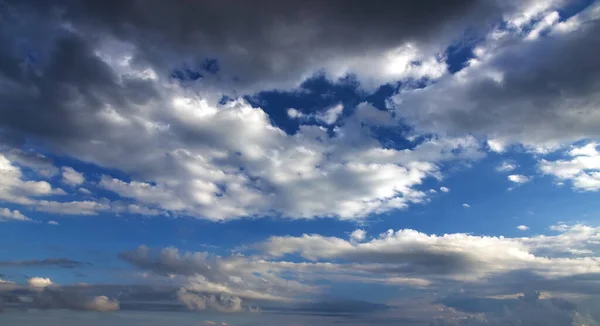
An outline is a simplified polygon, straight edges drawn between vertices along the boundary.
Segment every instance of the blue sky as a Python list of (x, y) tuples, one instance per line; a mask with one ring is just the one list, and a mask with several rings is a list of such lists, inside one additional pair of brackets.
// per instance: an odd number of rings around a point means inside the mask
[(0, 320), (27, 325), (41, 322), (73, 325), (171, 320), (174, 325), (262, 325), (266, 322), (299, 325), (359, 324), (490, 325), (541, 322), (545, 325), (596, 325), (600, 274), (600, 132), (600, 67), (597, 60), (600, 7), (597, 1), (531, 0), (525, 1), (381, 2), (379, 6), (358, 1), (229, 3), (147, 1), (102, 4), (62, 1), (47, 3), (0, 1), (0, 148)]

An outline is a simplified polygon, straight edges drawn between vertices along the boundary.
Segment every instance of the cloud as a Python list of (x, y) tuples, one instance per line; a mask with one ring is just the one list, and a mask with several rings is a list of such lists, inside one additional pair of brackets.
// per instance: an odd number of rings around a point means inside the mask
[(466, 208), (470, 208), (472, 206), (468, 205), (470, 204), (464, 203), (461, 205)]
[(361, 229), (357, 229), (350, 234), (350, 239), (354, 241), (359, 242), (363, 241), (366, 237), (366, 231)]
[(449, 188), (442, 186), (441, 188), (440, 186), (440, 191), (444, 192), (445, 193), (449, 192), (450, 190)]
[(267, 241), (258, 245), (260, 249), (274, 257), (296, 254), (310, 261), (349, 261), (354, 263), (353, 268), (357, 270), (368, 270), (372, 272), (393, 273), (405, 276), (417, 276), (431, 280), (449, 279), (456, 280), (480, 280), (491, 275), (500, 275), (516, 270), (530, 271), (545, 278), (556, 278), (576, 275), (580, 273), (600, 273), (600, 266), (595, 255), (598, 249), (596, 242), (598, 229), (579, 225), (570, 227), (557, 236), (536, 236), (529, 238), (516, 238), (481, 236), (462, 234), (427, 235), (413, 230), (390, 230), (367, 242), (357, 243), (334, 237), (326, 237), (318, 235), (304, 235), (300, 237), (272, 237)]
[(562, 298), (541, 299), (538, 291), (530, 291), (514, 299), (494, 299), (475, 297), (454, 297), (445, 299), (441, 302), (451, 308), (472, 314), (462, 318), (459, 322), (455, 323), (450, 320), (438, 319), (431, 325), (472, 325), (476, 326), (481, 325), (532, 325), (539, 324), (556, 326), (579, 325), (598, 325), (592, 318), (578, 309), (577, 305)]
[(14, 162), (22, 166), (30, 168), (34, 170), (38, 174), (44, 177), (49, 177), (53, 176), (59, 172), (58, 168), (55, 167), (50, 159), (43, 155), (35, 152), (29, 151), (24, 151), (16, 148), (12, 148), (5, 153), (10, 161)]
[(583, 191), (596, 191), (600, 189), (600, 153), (597, 149), (599, 143), (591, 142), (581, 147), (574, 147), (566, 153), (571, 159), (559, 159), (554, 161), (544, 159), (540, 160), (539, 167), (542, 173), (553, 176), (559, 180), (567, 180), (571, 181), (573, 188)]
[(509, 175), (508, 178), (511, 182), (518, 184), (523, 184), (529, 182), (531, 178), (527, 176), (516, 174), (512, 175)]
[(119, 301), (115, 299), (111, 299), (106, 296), (99, 296), (87, 297), (72, 289), (50, 288), (46, 288), (34, 297), (34, 303), (35, 306), (41, 309), (65, 309), (83, 311), (90, 311), (105, 312), (116, 311), (120, 309)]
[(340, 117), (342, 115), (344, 107), (340, 104), (331, 107), (327, 109), (323, 112), (316, 115), (316, 119), (323, 122), (324, 123), (330, 125), (334, 124)]
[[(69, 269), (91, 265), (90, 263), (72, 260), (64, 258), (48, 258), (41, 260), (26, 260), (4, 261), (0, 261), (0, 266), (55, 266)], [(34, 282), (39, 281), (39, 279), (35, 281)]]
[[(285, 278), (277, 272), (286, 266), (281, 267), (250, 257), (239, 256), (219, 257), (206, 252), (189, 252), (181, 253), (175, 248), (164, 248), (157, 253), (144, 246), (140, 246), (136, 250), (123, 252), (118, 256), (123, 260), (143, 270), (149, 271), (157, 275), (167, 277), (171, 275), (184, 277), (184, 290), (196, 293), (205, 293), (209, 295), (224, 294), (247, 299), (287, 302), (293, 295), (304, 293), (312, 293), (316, 291), (316, 287)], [(194, 298), (186, 295), (185, 298)]]
[[(500, 152), (507, 144), (518, 143), (540, 152), (580, 140), (600, 136), (597, 126), (600, 122), (597, 108), (600, 102), (597, 79), (600, 69), (600, 65), (592, 54), (600, 45), (596, 36), (600, 27), (597, 21), (599, 11), (597, 2), (563, 23), (557, 21), (559, 1), (548, 1), (531, 6), (530, 14), (517, 18), (506, 15), (503, 24), (492, 31), (473, 51), (474, 57), (460, 73), (445, 76), (424, 88), (400, 92), (396, 98), (397, 113), (420, 132), (431, 132), (450, 135), (470, 133), (491, 139), (490, 148)], [(534, 32), (543, 27), (543, 36), (528, 38), (530, 26)], [(548, 53), (541, 59), (539, 53)]]
[(31, 219), (30, 219), (17, 210), (11, 210), (7, 208), (0, 208), (0, 222), (11, 221), (31, 221)]
[(33, 277), (29, 279), (28, 280), (28, 284), (29, 286), (42, 288), (53, 285), (53, 283), (49, 278)]
[(57, 221), (51, 220), (52, 221), (48, 221), (47, 224), (56, 226), (60, 225)]
[(85, 178), (83, 174), (76, 171), (73, 168), (69, 167), (63, 167), (62, 170), (62, 182), (69, 185), (74, 186), (80, 185), (81, 184), (85, 182)]
[[(120, 39), (136, 49), (132, 62), (149, 63), (161, 72), (173, 68), (173, 61), (187, 62), (187, 67), (197, 67), (199, 80), (208, 80), (219, 88), (247, 93), (262, 89), (288, 88), (296, 86), (309, 76), (323, 72), (333, 80), (354, 73), (365, 87), (375, 88), (379, 85), (405, 78), (440, 77), (446, 70), (444, 58), (436, 53), (443, 51), (446, 44), (462, 34), (467, 28), (484, 27), (492, 21), (524, 7), (519, 1), (492, 1), (483, 3), (460, 0), (450, 5), (428, 0), (424, 3), (390, 3), (382, 0), (375, 6), (367, 6), (361, 1), (336, 1), (324, 3), (320, 1), (289, 1), (284, 5), (273, 0), (252, 5), (239, 3), (233, 11), (228, 5), (217, 3), (191, 3), (183, 1), (166, 6), (157, 0), (143, 5), (117, 3), (104, 6), (100, 13), (95, 6), (62, 1), (50, 6), (63, 11), (60, 22), (47, 22), (50, 28), (61, 22), (68, 22), (76, 31)], [(217, 70), (206, 67), (205, 58), (218, 58)], [(28, 9), (36, 9), (45, 14), (48, 6), (30, 5)], [(152, 12), (163, 13), (157, 21)], [(249, 10), (256, 10), (256, 15), (248, 17)], [(158, 50), (153, 44), (166, 44)], [(201, 59), (190, 60), (192, 55)]]
[(518, 166), (517, 164), (511, 162), (504, 161), (502, 164), (497, 167), (496, 166), (496, 171), (501, 172), (509, 172), (514, 170), (519, 167)]
[(58, 189), (52, 187), (48, 182), (44, 181), (25, 180), (22, 172), (20, 168), (12, 163), (6, 156), (0, 153), (0, 200), (18, 204), (31, 204), (33, 201), (29, 198), (64, 193)]
[(177, 293), (177, 299), (186, 306), (189, 310), (196, 311), (203, 311), (207, 309), (212, 309), (221, 312), (238, 312), (243, 310), (241, 305), (242, 301), (239, 297), (223, 294), (218, 297), (214, 296), (202, 296), (189, 292), (182, 287)]
[(517, 229), (523, 231), (525, 231), (529, 229), (529, 227), (525, 225), (521, 225), (517, 226)]

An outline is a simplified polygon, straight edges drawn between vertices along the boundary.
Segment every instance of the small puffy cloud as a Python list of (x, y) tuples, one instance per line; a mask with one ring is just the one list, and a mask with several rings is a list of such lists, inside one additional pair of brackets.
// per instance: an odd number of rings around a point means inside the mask
[(472, 206), (468, 205), (470, 204), (464, 203), (463, 202), (462, 207), (466, 208), (470, 208)]
[(84, 194), (89, 195), (93, 193), (88, 189), (86, 188), (81, 187), (83, 188), (79, 188), (78, 191)]
[(305, 115), (304, 114), (298, 110), (293, 108), (289, 108), (287, 111), (288, 117), (292, 119), (296, 119), (301, 118)]
[(517, 229), (523, 231), (525, 231), (529, 229), (529, 227), (525, 225), (521, 225), (517, 226)]
[(508, 178), (511, 182), (518, 184), (523, 184), (529, 182), (531, 178), (527, 176), (516, 174), (512, 175), (509, 175)]
[(56, 226), (60, 225), (57, 221), (51, 220), (52, 221), (48, 221), (47, 224)]
[(509, 172), (514, 170), (519, 167), (518, 166), (518, 165), (514, 163), (506, 161), (505, 160), (502, 164), (496, 167), (496, 171), (501, 172)]
[(506, 146), (503, 142), (499, 140), (492, 139), (487, 141), (488, 146), (492, 152), (501, 153), (505, 151), (505, 146)]
[(344, 108), (342, 104), (337, 104), (327, 109), (323, 112), (319, 113), (315, 116), (316, 119), (326, 124), (331, 125), (335, 123), (340, 117), (343, 112)]
[(352, 240), (358, 242), (363, 241), (366, 237), (366, 231), (362, 229), (358, 229), (354, 231), (350, 234), (351, 241)]
[(440, 186), (440, 191), (444, 192), (445, 193), (449, 192), (450, 190), (450, 189), (444, 186), (442, 186), (441, 188)]
[(83, 174), (76, 171), (73, 168), (69, 167), (63, 167), (62, 170), (62, 182), (69, 185), (74, 186), (80, 185), (81, 184), (85, 182), (85, 178)]
[(34, 287), (42, 287), (40, 288), (47, 287), (53, 285), (53, 282), (48, 278), (37, 277), (33, 277), (29, 279), (28, 280), (28, 285)]
[(11, 210), (7, 208), (0, 208), (0, 222), (13, 221), (31, 221), (31, 219), (24, 215), (20, 212), (17, 210)]

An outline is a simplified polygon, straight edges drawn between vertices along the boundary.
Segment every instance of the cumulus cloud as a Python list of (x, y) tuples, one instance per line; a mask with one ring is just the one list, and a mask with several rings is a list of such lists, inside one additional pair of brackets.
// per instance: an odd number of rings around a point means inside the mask
[(33, 277), (29, 279), (28, 280), (28, 285), (34, 287), (41, 287), (41, 288), (53, 285), (53, 283), (49, 278)]
[(52, 221), (48, 221), (47, 224), (56, 226), (60, 225), (57, 221), (51, 220)]
[(525, 225), (521, 225), (517, 226), (517, 229), (521, 231), (525, 231), (529, 229), (529, 227)]
[(472, 206), (468, 205), (470, 204), (464, 203), (461, 205), (465, 208), (469, 208)]
[(592, 142), (580, 147), (574, 147), (566, 153), (569, 159), (548, 160), (542, 159), (538, 165), (542, 173), (553, 176), (559, 180), (566, 180), (571, 181), (573, 188), (583, 191), (596, 191), (600, 189), (600, 153), (597, 149), (598, 143)]
[(511, 182), (518, 184), (523, 184), (529, 182), (531, 178), (527, 176), (518, 174), (512, 174), (514, 175), (509, 175), (508, 178)]
[(62, 170), (62, 182), (69, 185), (74, 186), (80, 185), (81, 184), (85, 182), (85, 178), (83, 174), (76, 171), (73, 168), (69, 167), (63, 167)]
[(11, 210), (7, 208), (0, 208), (0, 222), (11, 221), (31, 221), (31, 219), (30, 219), (17, 210)]
[(496, 169), (499, 172), (510, 172), (514, 170), (518, 167), (518, 165), (514, 163), (506, 161), (505, 161), (500, 164), (502, 165), (497, 166)]
[(442, 186), (441, 188), (440, 186), (440, 191), (444, 192), (445, 193), (449, 192), (450, 190), (449, 188)]
[[(396, 98), (397, 113), (419, 130), (447, 134), (458, 134), (471, 133), (494, 140), (489, 143), (492, 150), (502, 151), (507, 144), (519, 143), (540, 152), (583, 139), (600, 136), (596, 127), (600, 122), (597, 78), (600, 68), (593, 54), (600, 45), (597, 37), (599, 26), (597, 19), (600, 12), (598, 4), (594, 3), (584, 11), (564, 22), (559, 22), (557, 10), (563, 4), (559, 1), (544, 1), (530, 7), (529, 14), (515, 17), (506, 14), (504, 24), (489, 33), (485, 40), (476, 46), (473, 52), (474, 56), (463, 70), (456, 74), (444, 76), (436, 82), (422, 89), (402, 91)], [(531, 37), (530, 32), (544, 30), (543, 36)], [(540, 53), (548, 54), (540, 58)]]
[(350, 239), (358, 242), (363, 241), (366, 237), (366, 231), (362, 229), (357, 229), (350, 234)]
[(335, 123), (340, 117), (343, 112), (344, 107), (340, 104), (338, 104), (327, 109), (323, 112), (316, 115), (316, 119), (321, 121), (326, 124), (330, 125)]

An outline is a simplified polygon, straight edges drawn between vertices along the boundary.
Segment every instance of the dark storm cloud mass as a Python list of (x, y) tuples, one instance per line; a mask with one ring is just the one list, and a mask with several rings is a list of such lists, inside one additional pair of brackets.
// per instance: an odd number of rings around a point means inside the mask
[(39, 266), (55, 266), (70, 269), (79, 267), (90, 266), (91, 263), (72, 260), (64, 258), (49, 258), (41, 260), (28, 260), (6, 261), (0, 261), (0, 267), (16, 267)]

